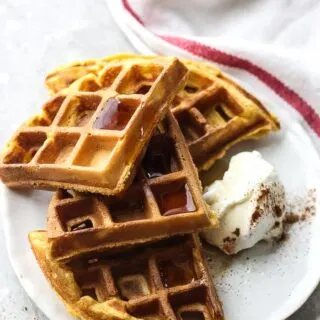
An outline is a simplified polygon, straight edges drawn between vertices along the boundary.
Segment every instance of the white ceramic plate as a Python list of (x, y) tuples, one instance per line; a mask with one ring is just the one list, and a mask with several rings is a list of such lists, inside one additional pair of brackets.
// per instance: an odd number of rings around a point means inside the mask
[[(303, 224), (297, 224), (291, 229), (289, 239), (276, 246), (261, 244), (233, 258), (229, 258), (215, 250), (206, 250), (210, 261), (209, 265), (228, 320), (244, 319), (249, 320), (277, 320), (286, 318), (302, 305), (318, 284), (320, 275), (320, 259), (319, 254), (320, 232), (320, 215), (316, 214), (312, 219)], [(55, 295), (49, 286), (36, 263), (27, 240), (27, 233), (32, 230), (45, 228), (46, 214), (51, 193), (40, 191), (13, 191), (2, 186), (3, 222), (8, 249), (12, 265), (22, 285), (29, 295), (50, 320), (60, 320), (73, 319), (67, 313), (63, 305)], [(320, 162), (318, 154), (307, 132), (300, 123), (299, 117), (290, 110), (282, 109), (276, 111), (282, 122), (283, 128), (281, 132), (261, 141), (253, 141), (241, 144), (235, 148), (229, 153), (228, 158), (239, 151), (257, 149), (276, 167), (290, 197), (297, 195), (304, 196), (309, 189), (320, 188)], [(317, 199), (317, 208), (319, 208), (319, 199)]]

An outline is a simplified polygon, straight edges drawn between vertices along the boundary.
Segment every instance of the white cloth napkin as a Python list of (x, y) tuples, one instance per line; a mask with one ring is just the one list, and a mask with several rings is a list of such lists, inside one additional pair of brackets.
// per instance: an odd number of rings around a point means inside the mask
[(175, 55), (182, 57), (209, 61), (219, 65), (222, 70), (227, 72), (262, 101), (278, 115), (295, 117), (309, 133), (320, 153), (320, 105), (320, 72), (318, 56), (320, 49), (318, 32), (320, 28), (320, 4), (317, 0), (295, 1), (261, 0), (262, 1), (212, 0), (171, 1), (167, 0), (107, 0), (111, 12), (116, 22), (138, 52), (145, 54)]

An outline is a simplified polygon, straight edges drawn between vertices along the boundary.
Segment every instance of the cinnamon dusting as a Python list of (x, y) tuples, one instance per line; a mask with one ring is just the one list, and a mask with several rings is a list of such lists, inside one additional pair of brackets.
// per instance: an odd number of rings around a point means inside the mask
[(277, 205), (275, 205), (274, 208), (275, 215), (280, 218), (282, 216), (283, 212), (279, 206)]
[(256, 208), (256, 209), (251, 218), (251, 225), (253, 225), (257, 222), (260, 217), (261, 217), (262, 213), (260, 209), (261, 208)]
[(300, 216), (296, 214), (292, 213), (290, 213), (286, 215), (284, 222), (290, 224), (292, 224), (298, 222), (300, 220)]
[(240, 236), (240, 229), (238, 228), (236, 228), (232, 233), (238, 237)]

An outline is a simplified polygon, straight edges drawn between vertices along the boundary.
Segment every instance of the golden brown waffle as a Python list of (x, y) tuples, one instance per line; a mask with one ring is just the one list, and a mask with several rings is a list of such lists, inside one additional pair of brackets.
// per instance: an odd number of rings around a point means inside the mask
[[(135, 167), (143, 155), (145, 149), (155, 127), (163, 117), (177, 92), (184, 85), (187, 69), (176, 59), (146, 61), (135, 59), (114, 67), (106, 67), (100, 75), (106, 89), (102, 90), (93, 83), (86, 82), (87, 90), (79, 90), (59, 93), (44, 105), (41, 115), (35, 117), (23, 125), (19, 129), (5, 150), (0, 163), (0, 175), (4, 183), (13, 187), (21, 187), (62, 188), (106, 194), (117, 194), (129, 186), (135, 174)], [(148, 87), (142, 83), (148, 81)]]
[(48, 225), (48, 236), (51, 243), (51, 254), (54, 259), (65, 260), (87, 252), (99, 250), (112, 250), (116, 248), (148, 242), (173, 235), (192, 232), (198, 229), (211, 226), (209, 219), (214, 222), (215, 216), (202, 199), (201, 186), (196, 169), (194, 165), (178, 124), (170, 110), (166, 117), (153, 136), (151, 140), (139, 171), (133, 183), (125, 193), (116, 197), (105, 197), (98, 195), (71, 194), (62, 189), (54, 195), (49, 208)]
[(223, 316), (221, 305), (213, 287), (197, 235), (178, 236), (147, 246), (137, 248), (111, 255), (103, 252), (98, 254), (94, 254), (72, 261), (65, 265), (59, 264), (48, 255), (49, 245), (45, 231), (36, 231), (29, 234), (29, 239), (39, 265), (53, 288), (62, 299), (71, 313), (83, 320), (133, 320), (137, 319), (154, 320), (222, 320)]
[[(272, 131), (277, 131), (280, 127), (279, 121), (254, 97), (211, 64), (201, 62), (187, 61), (182, 60), (189, 70), (188, 80), (184, 88), (174, 100), (172, 105), (173, 111), (177, 118), (188, 144), (195, 163), (200, 170), (208, 170), (218, 158), (222, 158), (230, 147), (241, 141), (249, 139), (257, 139)], [(86, 90), (94, 83), (98, 86), (108, 86), (107, 82), (95, 81), (99, 74), (106, 68), (119, 66), (129, 60), (142, 58), (149, 62), (155, 59), (167, 60), (166, 57), (141, 56), (132, 54), (119, 54), (109, 57), (66, 65), (49, 73), (46, 79), (46, 84), (50, 92), (54, 93), (59, 91)], [(142, 85), (148, 86), (148, 82), (144, 80)]]

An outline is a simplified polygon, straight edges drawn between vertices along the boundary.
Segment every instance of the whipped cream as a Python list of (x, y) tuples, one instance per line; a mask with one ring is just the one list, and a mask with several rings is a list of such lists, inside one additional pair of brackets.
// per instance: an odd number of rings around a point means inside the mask
[(208, 187), (204, 194), (204, 198), (211, 208), (217, 214), (220, 225), (220, 229), (208, 229), (203, 232), (203, 236), (209, 243), (218, 247), (228, 254), (234, 254), (244, 249), (252, 247), (261, 240), (272, 240), (281, 236), (283, 232), (283, 220), (285, 216), (285, 192), (283, 187), (273, 166), (263, 159), (259, 152), (255, 151), (251, 152), (243, 152), (238, 154), (231, 159), (229, 167), (222, 180), (218, 180)]

